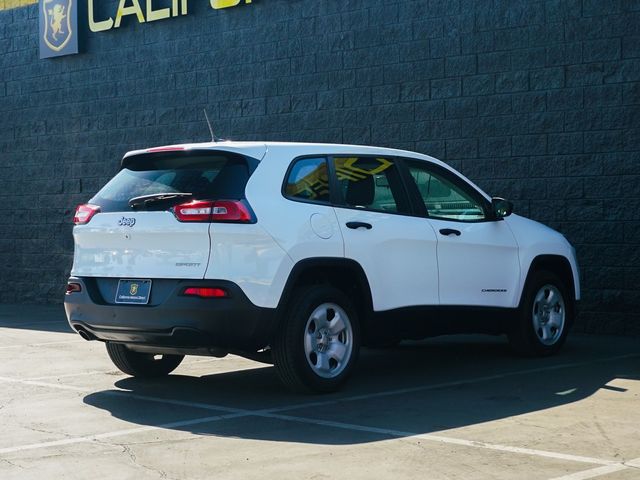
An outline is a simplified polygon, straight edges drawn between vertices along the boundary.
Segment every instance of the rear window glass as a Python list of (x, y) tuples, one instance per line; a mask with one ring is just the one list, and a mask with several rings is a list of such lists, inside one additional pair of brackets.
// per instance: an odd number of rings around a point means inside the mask
[(224, 199), (234, 200), (244, 198), (246, 184), (250, 176), (250, 168), (246, 157), (233, 154), (179, 154), (164, 154), (144, 155), (127, 160), (123, 169), (97, 193), (90, 203), (99, 205), (103, 211), (130, 211), (129, 200), (141, 196), (166, 193), (191, 193), (193, 200)]

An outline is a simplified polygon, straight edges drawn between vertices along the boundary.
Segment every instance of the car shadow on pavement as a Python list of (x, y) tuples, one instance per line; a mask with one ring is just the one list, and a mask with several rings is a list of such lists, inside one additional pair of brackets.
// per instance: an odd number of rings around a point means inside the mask
[(50, 332), (59, 333), (75, 333), (68, 324), (65, 316), (64, 307), (60, 305), (18, 305), (2, 304), (0, 307), (0, 328), (4, 328)]
[[(109, 390), (93, 393), (84, 398), (86, 404), (108, 411), (115, 417), (138, 425), (163, 425), (172, 423), (178, 418), (199, 418), (217, 414), (214, 406), (207, 410), (190, 407), (192, 402), (251, 411), (239, 418), (189, 425), (164, 427), (199, 434), (264, 440), (324, 444), (353, 444), (379, 441), (389, 437), (375, 429), (385, 429), (408, 434), (433, 433), (545, 410), (580, 401), (603, 389), (613, 395), (625, 395), (626, 389), (609, 383), (618, 378), (640, 379), (639, 356), (613, 359), (626, 351), (606, 351), (596, 344), (585, 342), (567, 348), (563, 353), (553, 358), (527, 359), (512, 356), (504, 343), (496, 339), (481, 337), (470, 340), (435, 340), (383, 350), (364, 350), (354, 376), (341, 392), (328, 395), (308, 396), (289, 393), (278, 382), (273, 368), (268, 366), (195, 377), (172, 375), (161, 380), (147, 381), (129, 378), (117, 381), (116, 386), (126, 392)], [(184, 402), (182, 406), (145, 401), (142, 397)], [(346, 428), (317, 428), (323, 421), (347, 424)], [(303, 417), (301, 421), (284, 420), (279, 415)], [(365, 426), (359, 431), (348, 426)], [(640, 353), (625, 349), (631, 355)], [(133, 395), (140, 401), (132, 402)]]

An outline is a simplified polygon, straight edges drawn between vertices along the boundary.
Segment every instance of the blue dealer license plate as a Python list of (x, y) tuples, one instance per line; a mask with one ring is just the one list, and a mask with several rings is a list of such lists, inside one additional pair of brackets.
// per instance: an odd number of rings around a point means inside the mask
[(115, 301), (118, 304), (148, 304), (149, 300), (152, 282), (151, 280), (120, 279), (118, 285)]

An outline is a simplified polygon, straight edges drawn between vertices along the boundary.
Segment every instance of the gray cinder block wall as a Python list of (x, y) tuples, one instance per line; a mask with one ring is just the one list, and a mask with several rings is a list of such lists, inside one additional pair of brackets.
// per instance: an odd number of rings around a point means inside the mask
[[(254, 0), (253, 4), (220, 11), (191, 0), (189, 16), (147, 24), (125, 21), (120, 29), (99, 33), (83, 32), (80, 55), (50, 60), (38, 60), (37, 5), (0, 12), (0, 302), (60, 302), (72, 257), (71, 218), (75, 205), (84, 202), (117, 171), (121, 156), (131, 148), (209, 138), (201, 109), (207, 107), (220, 135), (238, 139), (292, 140), (364, 143), (418, 150), (448, 161), (492, 194), (513, 199), (517, 212), (547, 223), (564, 233), (576, 247), (581, 264), (584, 297), (577, 326), (578, 331), (640, 335), (640, 0)], [(109, 0), (99, 3), (97, 17), (115, 12), (117, 1)]]

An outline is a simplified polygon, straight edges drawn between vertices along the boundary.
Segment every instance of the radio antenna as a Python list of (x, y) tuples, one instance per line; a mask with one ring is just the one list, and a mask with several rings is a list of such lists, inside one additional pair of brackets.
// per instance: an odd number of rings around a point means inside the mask
[(209, 130), (211, 134), (212, 142), (216, 143), (220, 141), (221, 139), (216, 136), (215, 134), (209, 118), (207, 112), (206, 108), (202, 110), (204, 111), (204, 113), (208, 126)]

